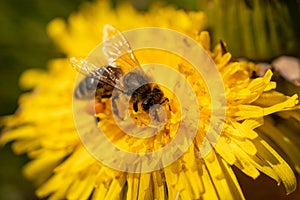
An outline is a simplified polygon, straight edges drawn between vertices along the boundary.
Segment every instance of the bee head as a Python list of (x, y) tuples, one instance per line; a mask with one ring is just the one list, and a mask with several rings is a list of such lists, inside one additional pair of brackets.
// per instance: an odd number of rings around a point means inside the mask
[(152, 91), (150, 92), (142, 103), (142, 105), (141, 105), (144, 111), (148, 112), (151, 107), (156, 104), (161, 104), (161, 102), (163, 98), (164, 94), (163, 93), (158, 87), (154, 87)]

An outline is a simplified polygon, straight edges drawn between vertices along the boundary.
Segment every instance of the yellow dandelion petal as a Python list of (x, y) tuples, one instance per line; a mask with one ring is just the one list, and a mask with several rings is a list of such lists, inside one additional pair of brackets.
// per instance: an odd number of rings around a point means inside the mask
[[(259, 132), (262, 132), (265, 137), (262, 138), (269, 142), (274, 143), (289, 157), (295, 169), (299, 174), (300, 168), (300, 152), (299, 148), (298, 148), (300, 144), (299, 141), (299, 136), (294, 134), (292, 130), (291, 130), (287, 127), (279, 124), (275, 125), (271, 118), (266, 118), (265, 123), (264, 125), (259, 128)], [(269, 141), (271, 137), (272, 141)]]
[(264, 173), (276, 181), (278, 182), (276, 183), (280, 183), (280, 178), (270, 165), (265, 161), (267, 160), (264, 160), (257, 155), (253, 156), (251, 161), (254, 166), (262, 172)]
[(31, 180), (35, 180), (37, 183), (41, 183), (45, 181), (51, 175), (53, 170), (62, 160), (67, 154), (67, 152), (63, 151), (59, 150), (61, 151), (51, 152), (44, 152), (38, 156), (34, 157), (34, 160), (30, 162), (25, 166), (24, 171), (24, 175)]
[(269, 70), (265, 73), (264, 77), (261, 78), (257, 78), (252, 81), (251, 82), (248, 87), (249, 90), (257, 92), (261, 92), (265, 90), (266, 87), (270, 81), (272, 76), (272, 74), (271, 70)]
[(221, 60), (216, 60), (216, 63), (219, 68), (220, 69), (221, 69), (228, 64), (231, 59), (232, 59), (232, 55), (231, 54), (227, 52), (228, 53), (226, 53), (223, 55), (222, 56), (220, 59)]
[(149, 173), (142, 173), (140, 177), (139, 184), (139, 194), (138, 198), (141, 199), (153, 199), (152, 186), (151, 178), (151, 174)]
[(106, 193), (102, 191), (104, 195), (103, 198), (97, 198), (97, 196), (95, 196), (95, 199), (108, 199), (106, 200), (114, 199), (118, 199), (122, 198), (122, 192), (124, 185), (126, 182), (126, 176), (124, 175), (122, 175), (112, 180), (112, 182), (110, 184), (109, 189)]
[(138, 199), (139, 191), (139, 185), (140, 179), (139, 179), (141, 175), (139, 174), (128, 174), (127, 176), (128, 188), (127, 195), (127, 199)]
[(293, 96), (289, 98), (285, 101), (281, 103), (276, 104), (276, 105), (265, 108), (264, 109), (265, 116), (266, 115), (267, 115), (280, 111), (293, 107), (297, 104), (298, 104), (298, 95), (296, 94), (294, 95)]
[(74, 179), (71, 185), (66, 194), (67, 199), (88, 199), (88, 198), (93, 190), (94, 189), (94, 185), (90, 184), (96, 181), (96, 174), (99, 169), (98, 167), (94, 166), (90, 166), (86, 172), (81, 174)]
[[(43, 80), (47, 75), (47, 73), (45, 71), (37, 69), (30, 69), (23, 73), (21, 77), (20, 76), (20, 81), (19, 81), (22, 88), (27, 89), (31, 89), (41, 84), (42, 84)], [(38, 77), (34, 79), (31, 78), (34, 77)]]
[(240, 140), (232, 138), (232, 142), (236, 143), (244, 152), (248, 152), (246, 153), (250, 155), (255, 155), (257, 153), (257, 149), (256, 149), (255, 145), (253, 145), (252, 141), (251, 141), (247, 139)]
[(55, 172), (60, 172), (68, 170), (71, 173), (76, 173), (81, 171), (87, 168), (92, 165), (95, 161), (95, 160), (87, 151), (84, 147), (80, 147), (80, 148), (74, 150), (74, 151), (69, 159), (64, 162), (56, 168), (55, 167)]
[(236, 118), (236, 120), (243, 120), (249, 118), (258, 118), (277, 112), (282, 110), (286, 110), (295, 106), (298, 102), (298, 95), (293, 95), (293, 96), (289, 98), (285, 101), (281, 103), (276, 104), (272, 106), (264, 108), (258, 107), (260, 106), (248, 105), (240, 105), (236, 106), (238, 110), (234, 114)]
[(286, 100), (287, 100), (288, 97), (283, 94), (276, 91), (271, 91), (264, 93), (253, 103), (262, 107), (266, 107), (280, 103)]
[(264, 156), (267, 160), (268, 164), (270, 165), (280, 178), (286, 189), (287, 193), (288, 194), (292, 192), (296, 189), (296, 183), (295, 185), (296, 180), (295, 176), (293, 172), (287, 163), (281, 158), (277, 152), (268, 145), (265, 141), (261, 140), (260, 141), (256, 141), (256, 145), (259, 151), (258, 150), (258, 155), (264, 155)]
[[(260, 118), (252, 119), (247, 119), (242, 122), (242, 125), (245, 125), (243, 126), (250, 129), (254, 129), (262, 125), (263, 125), (264, 122), (264, 118), (262, 117), (258, 117)], [(254, 138), (258, 137), (257, 136), (257, 133), (253, 131), (254, 132), (252, 132), (255, 137)]]
[(228, 164), (233, 165), (236, 161), (237, 158), (236, 157), (233, 152), (229, 151), (228, 152), (228, 148), (230, 148), (228, 144), (228, 139), (225, 139), (227, 138), (221, 136), (218, 141), (215, 147), (216, 150)]
[[(33, 137), (35, 136), (34, 128), (31, 126), (24, 126), (17, 129), (8, 130), (7, 133), (2, 135), (1, 137), (0, 144), (4, 144), (9, 142), (13, 140), (20, 140)], [(22, 153), (26, 152), (26, 149), (28, 148), (24, 148), (19, 150), (17, 149), (16, 148), (17, 153)]]
[[(209, 174), (209, 180), (206, 180), (205, 185), (210, 185), (206, 182), (211, 182), (215, 191), (217, 196), (210, 195), (210, 193), (207, 194), (207, 199), (217, 198), (232, 199), (236, 198), (239, 199), (244, 199), (244, 197), (239, 186), (235, 177), (230, 169), (223, 165), (221, 158), (212, 151), (205, 160), (204, 172), (206, 170), (207, 170)], [(230, 176), (230, 178), (224, 178), (227, 177), (228, 173), (229, 173), (234, 176)], [(203, 196), (206, 196), (206, 192), (205, 195)]]
[[(186, 167), (185, 171), (184, 172), (187, 179), (187, 183), (191, 188), (191, 193), (195, 199), (200, 198), (202, 193), (204, 193), (204, 189), (202, 184), (201, 183), (201, 178), (199, 174), (199, 172), (197, 168), (192, 168)], [(194, 178), (189, 178), (192, 177)], [(196, 167), (195, 165), (194, 167)]]
[[(218, 193), (215, 188), (211, 180), (210, 174), (209, 173), (207, 169), (203, 160), (200, 160), (199, 163), (199, 167), (201, 171), (200, 170), (202, 180), (202, 184), (204, 188), (204, 193), (202, 194), (202, 198), (205, 199), (218, 199)], [(220, 193), (222, 192), (221, 190)]]
[[(245, 199), (245, 198), (241, 189), (238, 181), (231, 167), (225, 160), (221, 159), (222, 163), (223, 163), (222, 166), (225, 176), (232, 177), (228, 180), (227, 181), (228, 185), (228, 189), (229, 189), (234, 200), (235, 199)], [(220, 196), (222, 196), (221, 194)]]
[(202, 31), (198, 37), (197, 36), (197, 40), (202, 46), (206, 51), (210, 51), (211, 47), (210, 48), (211, 43), (209, 33), (206, 31)]
[[(258, 137), (258, 135), (254, 130), (253, 132), (253, 128), (257, 128), (255, 127), (253, 127), (249, 124), (254, 122), (252, 121), (254, 120), (249, 121), (251, 120), (246, 120), (241, 124), (237, 122), (231, 122), (234, 128), (236, 128), (237, 131), (246, 138), (248, 138), (252, 140)], [(256, 122), (258, 121), (253, 121)]]
[(165, 186), (164, 180), (165, 181), (161, 171), (156, 171), (151, 173), (152, 177), (153, 189), (153, 195), (154, 199), (166, 199), (167, 193)]
[(256, 179), (260, 174), (260, 173), (253, 163), (251, 162), (251, 158), (236, 145), (235, 144), (231, 144), (230, 146), (233, 150), (235, 154), (237, 157), (237, 162), (235, 163), (235, 167), (236, 166), (243, 172), (254, 179)]
[(237, 62), (232, 62), (234, 63), (230, 63), (229, 66), (221, 70), (222, 76), (223, 79), (225, 84), (228, 84), (228, 82), (231, 83), (229, 82), (232, 78), (232, 75), (238, 72), (240, 69), (241, 68), (239, 63)]
[(71, 177), (65, 177), (61, 174), (55, 174), (46, 182), (38, 188), (36, 192), (37, 196), (41, 198), (44, 197), (45, 197), (55, 192), (55, 194), (50, 196), (54, 199), (56, 198), (58, 199), (60, 198), (64, 198), (65, 196), (65, 194), (70, 184), (73, 180), (73, 178)]
[(97, 200), (98, 199), (105, 199), (105, 194), (106, 196), (107, 190), (110, 188), (104, 186), (106, 185), (102, 184), (101, 184), (99, 185), (96, 187), (95, 187), (92, 198), (93, 199)]

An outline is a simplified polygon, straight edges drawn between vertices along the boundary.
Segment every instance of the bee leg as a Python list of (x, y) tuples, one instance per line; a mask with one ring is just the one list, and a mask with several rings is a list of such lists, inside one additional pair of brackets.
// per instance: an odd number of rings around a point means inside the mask
[(157, 110), (155, 110), (155, 115), (154, 119), (157, 121), (160, 121), (159, 115)]
[(163, 115), (164, 111), (161, 110), (164, 108), (158, 108), (160, 109), (155, 109), (154, 114), (154, 118), (153, 119), (158, 122), (163, 122), (164, 118), (164, 113)]
[(118, 116), (119, 116), (118, 108), (116, 102), (116, 101), (118, 98), (118, 96), (113, 96), (112, 99), (112, 103), (113, 113)]
[(138, 101), (136, 100), (134, 100), (133, 105), (134, 111), (137, 112), (138, 110)]
[(169, 103), (169, 99), (168, 98), (164, 98), (161, 102), (160, 104), (162, 105), (166, 103)]
[(162, 105), (167, 104), (170, 112), (171, 110), (171, 108), (169, 103), (169, 99), (165, 97), (161, 102), (160, 104)]
[(100, 121), (100, 118), (96, 116), (95, 117), (95, 121), (97, 125)]
[(112, 94), (106, 94), (108, 95), (104, 95), (100, 98), (108, 98), (112, 97)]

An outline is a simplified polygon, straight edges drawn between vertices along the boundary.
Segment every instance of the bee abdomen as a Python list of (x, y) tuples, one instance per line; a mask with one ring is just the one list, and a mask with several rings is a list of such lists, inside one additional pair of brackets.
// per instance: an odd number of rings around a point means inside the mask
[(75, 98), (80, 99), (90, 99), (94, 97), (95, 97), (95, 93), (97, 88), (97, 86), (99, 83), (99, 81), (95, 79), (90, 77), (87, 77), (81, 81), (75, 91)]

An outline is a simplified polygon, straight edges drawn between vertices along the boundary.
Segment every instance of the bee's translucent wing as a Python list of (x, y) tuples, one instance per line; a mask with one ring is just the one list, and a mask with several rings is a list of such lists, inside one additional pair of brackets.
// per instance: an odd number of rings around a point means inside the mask
[(107, 58), (108, 63), (116, 63), (116, 65), (120, 66), (124, 72), (126, 72), (132, 69), (140, 66), (140, 65), (135, 56), (131, 48), (129, 43), (121, 32), (112, 26), (110, 25), (105, 25), (103, 29), (103, 42), (102, 51), (103, 55)]
[[(115, 74), (111, 76), (108, 74), (111, 74), (111, 72), (107, 70), (108, 69), (103, 66), (99, 67), (94, 64), (87, 59), (84, 59), (72, 57), (70, 60), (71, 63), (73, 68), (77, 71), (84, 75), (99, 81), (101, 81), (110, 85), (122, 91), (125, 89), (121, 88), (121, 84), (119, 83), (119, 79), (121, 78), (121, 74), (119, 75), (120, 77), (116, 77), (115, 78)], [(101, 69), (102, 73), (99, 71), (100, 67)], [(111, 78), (114, 77), (114, 79)]]
[[(103, 41), (100, 45), (96, 47), (86, 59), (76, 58), (71, 58), (71, 63), (74, 69), (81, 73), (85, 75), (113, 86), (118, 89), (124, 92), (125, 90), (124, 85), (120, 79), (123, 77), (118, 77), (113, 80), (110, 78), (103, 75), (111, 72), (105, 73), (105, 67), (110, 66), (115, 67), (121, 69), (122, 73), (124, 74), (133, 69), (140, 72), (143, 72), (128, 42), (123, 34), (117, 29), (110, 25), (105, 25), (103, 29)], [(103, 73), (97, 73), (100, 69), (104, 69)]]
[(100, 68), (96, 66), (96, 65), (90, 62), (86, 59), (73, 57), (70, 60), (72, 67), (77, 71), (86, 76), (89, 76), (93, 78), (99, 78), (94, 76), (93, 72)]

